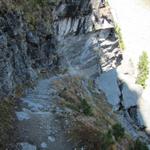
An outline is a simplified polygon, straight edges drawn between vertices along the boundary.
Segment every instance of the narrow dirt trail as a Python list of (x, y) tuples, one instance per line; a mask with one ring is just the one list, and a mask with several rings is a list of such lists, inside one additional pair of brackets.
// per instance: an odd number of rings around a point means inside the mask
[[(124, 58), (122, 64), (121, 73), (128, 74), (134, 78), (131, 79), (134, 83), (136, 78), (137, 72), (137, 65), (139, 61), (139, 56), (143, 53), (141, 52), (146, 51), (150, 60), (150, 43), (149, 45), (150, 37), (150, 1), (146, 0), (147, 1), (137, 0), (109, 0), (109, 4), (110, 4), (115, 21), (120, 26), (122, 34), (126, 49), (125, 48), (124, 54)], [(139, 107), (144, 121), (147, 127), (147, 130), (150, 131), (150, 121), (149, 117), (150, 113), (150, 103), (149, 99), (150, 95), (150, 75), (147, 81), (147, 86), (145, 90), (143, 92), (143, 97), (142, 101), (139, 101)]]
[(61, 109), (57, 106), (57, 95), (56, 91), (53, 87), (53, 81), (57, 80), (59, 77), (54, 76), (49, 79), (40, 80), (33, 90), (29, 89), (26, 95), (22, 100), (21, 106), (22, 110), (17, 112), (16, 113), (19, 120), (18, 126), (20, 138), (20, 144), (22, 145), (23, 149), (24, 150), (70, 150), (72, 149), (71, 145), (67, 140), (64, 129), (63, 130), (61, 119), (58, 118), (57, 113), (61, 113)]

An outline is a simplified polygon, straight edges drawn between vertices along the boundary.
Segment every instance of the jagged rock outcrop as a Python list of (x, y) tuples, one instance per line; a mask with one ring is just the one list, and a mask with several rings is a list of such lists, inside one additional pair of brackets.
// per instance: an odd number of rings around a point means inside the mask
[[(118, 42), (113, 28), (113, 24), (109, 17), (109, 13), (103, 16), (98, 7), (98, 1), (92, 1), (88, 0), (88, 1), (81, 0), (73, 3), (69, 0), (68, 3), (60, 3), (53, 12), (54, 22), (54, 33), (59, 44), (57, 46), (57, 52), (60, 58), (62, 68), (66, 68), (68, 67), (71, 73), (79, 73), (85, 76), (90, 77), (94, 77), (94, 78), (107, 68), (107, 70), (111, 69), (120, 64), (121, 59), (118, 59), (121, 54), (119, 49), (116, 49)], [(69, 10), (70, 7), (73, 7), (75, 10), (72, 15)], [(112, 66), (108, 61), (107, 63), (108, 59), (114, 62)], [(104, 51), (107, 47), (108, 51)]]
[[(104, 27), (106, 28), (113, 28), (112, 23), (112, 21), (106, 17), (100, 17), (100, 15), (98, 5), (98, 1), (93, 1), (89, 0), (85, 1), (83, 0), (79, 0), (81, 1), (74, 1), (76, 2), (68, 1), (68, 3), (60, 3), (53, 12), (54, 24), (55, 30), (55, 34), (59, 37), (66, 36), (69, 34), (76, 35), (80, 33), (88, 33), (94, 31), (96, 31), (102, 29), (102, 26), (106, 21), (108, 24), (109, 25)], [(71, 12), (70, 10), (71, 8)]]
[(56, 56), (54, 43), (53, 36), (48, 33), (43, 35), (44, 28), (40, 31), (38, 30), (34, 31), (30, 29), (22, 14), (18, 12), (12, 10), (12, 11), (5, 12), (4, 14), (0, 14), (0, 62), (1, 60), (0, 69), (0, 96), (8, 95), (12, 94), (14, 89), (19, 85), (19, 86), (32, 81), (36, 79), (38, 77), (38, 73), (40, 69), (44, 68), (48, 68), (48, 65), (51, 65), (51, 68), (54, 63), (53, 61), (57, 62), (57, 56)]
[[(115, 33), (114, 27), (110, 13), (107, 9), (98, 9), (98, 0), (83, 0), (75, 1), (70, 0), (66, 1), (62, 1), (55, 6), (54, 4), (50, 11), (45, 8), (37, 20), (34, 20), (35, 16), (28, 16), (30, 19), (29, 23), (26, 19), (23, 12), (10, 9), (0, 15), (0, 69), (1, 73), (0, 78), (0, 96), (11, 95), (18, 86), (37, 79), (39, 74), (43, 70), (50, 70), (56, 66), (58, 72), (53, 72), (53, 76), (55, 76), (57, 81), (55, 86), (51, 84), (51, 80), (41, 80), (36, 88), (37, 89), (29, 90), (28, 97), (22, 98), (22, 111), (15, 112), (22, 126), (19, 126), (20, 132), (22, 139), (27, 135), (23, 143), (19, 142), (22, 147), (34, 149), (38, 147), (47, 149), (47, 145), (54, 146), (53, 143), (56, 139), (46, 131), (49, 130), (50, 123), (46, 120), (53, 122), (56, 120), (61, 124), (57, 119), (57, 116), (50, 112), (54, 110), (59, 114), (64, 115), (63, 112), (66, 112), (58, 107), (54, 108), (50, 103), (57, 105), (55, 100), (64, 101), (71, 100), (77, 97), (77, 104), (81, 102), (83, 98), (87, 99), (90, 97), (89, 103), (100, 114), (99, 126), (104, 129), (103, 123), (104, 119), (108, 123), (112, 114), (109, 104), (106, 103), (105, 99), (113, 106), (114, 110), (118, 110), (122, 122), (126, 123), (124, 127), (130, 130), (135, 137), (138, 137), (137, 133), (132, 126), (136, 123), (139, 128), (145, 128), (138, 108), (136, 108), (136, 101), (140, 94), (141, 89), (137, 87), (138, 96), (132, 94), (130, 87), (127, 87), (125, 83), (122, 83), (118, 77), (117, 67), (121, 64), (122, 56), (119, 46), (117, 37)], [(35, 121), (33, 124), (34, 119), (38, 122), (42, 122), (46, 130), (43, 130), (38, 123), (35, 129)], [(23, 125), (25, 130), (33, 129), (31, 133), (23, 133), (22, 127)], [(24, 124), (24, 120), (31, 122), (30, 128)], [(36, 147), (27, 143), (33, 140), (33, 136)], [(71, 88), (73, 91), (73, 95), (69, 93), (71, 97), (66, 94)], [(36, 137), (37, 131), (40, 131), (41, 139)], [(71, 86), (74, 86), (77, 80), (79, 80), (79, 85), (75, 88)], [(44, 22), (46, 16), (50, 16), (54, 18), (48, 18), (48, 22)], [(66, 108), (67, 113), (68, 113), (75, 111), (70, 109)], [(83, 122), (88, 118), (85, 117), (82, 122), (87, 124), (88, 120)], [(38, 10), (40, 8), (43, 3), (38, 4)], [(109, 129), (109, 123), (104, 127)], [(108, 111), (104, 111), (102, 110), (109, 107)], [(94, 100), (101, 100), (95, 104)], [(82, 109), (77, 113), (83, 113)], [(59, 127), (54, 123), (53, 127)], [(45, 117), (45, 122), (41, 119)], [(62, 144), (58, 144), (57, 149)], [(100, 103), (98, 108), (95, 106)], [(68, 85), (72, 79), (71, 85)], [(56, 90), (52, 89), (57, 86)], [(103, 97), (102, 102), (100, 97)], [(60, 137), (61, 133), (57, 135)], [(51, 87), (49, 92), (49, 86)], [(46, 139), (49, 141), (44, 141)]]
[[(98, 7), (98, 1), (94, 1), (88, 0), (89, 1), (80, 0), (82, 1), (71, 2), (73, 1), (61, 2), (57, 6), (53, 11), (53, 22), (54, 34), (48, 31), (52, 31), (51, 25), (44, 22), (44, 18), (39, 17), (42, 21), (37, 20), (33, 20), (35, 16), (26, 15), (23, 8), (21, 11), (17, 11), (12, 4), (11, 1), (6, 2), (2, 1), (0, 5), (1, 9), (0, 22), (0, 45), (1, 63), (0, 67), (1, 73), (0, 83), (1, 91), (0, 95), (3, 96), (12, 94), (14, 89), (18, 86), (36, 79), (38, 76), (38, 72), (43, 68), (52, 68), (52, 66), (58, 65), (58, 58), (55, 49), (58, 49), (57, 51), (59, 54), (63, 62), (68, 65), (74, 66), (73, 69), (79, 63), (80, 70), (86, 70), (85, 74), (89, 74), (92, 72), (91, 76), (94, 74), (100, 73), (104, 67), (111, 68), (118, 64), (117, 56), (119, 55), (119, 50), (114, 48), (117, 46), (117, 39), (111, 37), (114, 33), (113, 29), (112, 22), (108, 17), (100, 15)], [(114, 66), (109, 66), (109, 63), (105, 64), (108, 59), (114, 61)], [(105, 42), (106, 44), (110, 52), (105, 52)], [(75, 59), (71, 56), (73, 58), (70, 58), (69, 53), (74, 53)], [(103, 61), (102, 65), (96, 63), (99, 59), (102, 63)], [(56, 48), (56, 39), (59, 44)], [(49, 17), (49, 23), (53, 24), (52, 23), (52, 19), (51, 21)], [(79, 45), (81, 46), (79, 50), (76, 49)], [(48, 16), (50, 12), (45, 8), (48, 12), (46, 15)], [(37, 5), (44, 5), (42, 2)], [(74, 40), (70, 40), (71, 37)], [(90, 50), (92, 47), (93, 51)], [(56, 6), (54, 5), (52, 9)], [(63, 56), (60, 54), (63, 53)], [(86, 37), (84, 36), (86, 33)], [(26, 4), (24, 7), (29, 3)], [(80, 34), (82, 37), (81, 39)], [(34, 28), (35, 26), (36, 30)]]

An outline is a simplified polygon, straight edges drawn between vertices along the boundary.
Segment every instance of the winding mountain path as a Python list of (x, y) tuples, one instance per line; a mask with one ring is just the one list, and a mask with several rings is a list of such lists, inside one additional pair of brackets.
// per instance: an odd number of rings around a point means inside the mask
[(18, 126), (20, 138), (20, 145), (22, 146), (23, 150), (38, 150), (36, 149), (43, 150), (70, 150), (72, 149), (71, 145), (66, 137), (65, 132), (63, 128), (61, 119), (59, 118), (57, 114), (61, 113), (62, 110), (57, 106), (57, 94), (55, 89), (53, 85), (53, 81), (55, 81), (59, 79), (60, 78), (56, 76), (54, 77), (49, 78), (51, 79), (46, 79), (40, 80), (34, 88), (33, 90), (31, 89), (28, 90), (26, 95), (22, 100), (21, 107), (22, 109), (16, 113), (19, 120)]
[[(134, 80), (137, 74), (137, 64), (139, 60), (139, 56), (141, 55), (143, 51), (146, 51), (150, 59), (150, 43), (149, 45), (150, 37), (150, 1), (148, 0), (109, 0), (109, 2), (115, 21), (120, 26), (122, 34), (126, 49), (125, 48), (124, 54), (124, 58), (122, 64), (122, 68), (121, 72), (130, 74)], [(149, 100), (150, 94), (150, 76), (147, 82), (147, 86), (145, 90), (143, 92), (143, 100), (138, 102), (139, 108), (148, 131), (150, 131), (150, 118), (149, 120), (150, 112), (150, 98)]]

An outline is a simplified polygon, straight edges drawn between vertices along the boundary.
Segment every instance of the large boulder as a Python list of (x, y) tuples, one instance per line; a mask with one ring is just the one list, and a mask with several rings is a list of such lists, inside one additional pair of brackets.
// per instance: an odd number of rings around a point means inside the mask
[(142, 91), (142, 87), (139, 85), (132, 83), (124, 83), (122, 89), (122, 95), (123, 99), (122, 103), (125, 109), (127, 109), (134, 106), (137, 106), (140, 99), (141, 99)]
[(108, 72), (102, 73), (100, 77), (98, 78), (96, 82), (97, 82), (97, 84), (98, 88), (104, 92), (108, 101), (114, 108), (114, 109), (118, 109), (119, 108), (120, 98), (121, 93), (118, 86), (117, 79), (117, 74), (115, 69), (109, 71)]

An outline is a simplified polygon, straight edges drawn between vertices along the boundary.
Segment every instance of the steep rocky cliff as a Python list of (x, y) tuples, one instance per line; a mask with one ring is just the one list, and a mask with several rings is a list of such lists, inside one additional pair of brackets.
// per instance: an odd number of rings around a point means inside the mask
[[(112, 23), (110, 19), (103, 16), (99, 19), (98, 1), (76, 1), (60, 2), (55, 9), (56, 2), (46, 2), (34, 1), (30, 0), (26, 2), (24, 1), (21, 3), (13, 1), (7, 1), (1, 1), (0, 6), (1, 6), (0, 25), (0, 37), (1, 59), (1, 78), (0, 82), (1, 92), (0, 96), (8, 95), (12, 94), (14, 89), (21, 85), (31, 81), (35, 80), (42, 69), (51, 68), (58, 63), (58, 58), (56, 53), (58, 53), (60, 58), (66, 65), (76, 66), (78, 60), (78, 67), (84, 69), (88, 71), (89, 65), (93, 68), (92, 74), (100, 73), (102, 69), (105, 70), (114, 66), (118, 63), (114, 55), (119, 55), (118, 50), (114, 48), (117, 47), (117, 39), (110, 35), (114, 33)], [(107, 49), (114, 54), (108, 55), (106, 54), (106, 49)], [(81, 45), (79, 48), (81, 50), (76, 50), (77, 42)], [(75, 52), (74, 55), (79, 55), (71, 60), (73, 56), (71, 56), (73, 51)], [(101, 64), (97, 64), (96, 62), (98, 59), (103, 62)], [(90, 51), (90, 47), (94, 47), (94, 51)], [(102, 21), (105, 25), (103, 30), (100, 30), (103, 28)], [(90, 55), (92, 55), (92, 59), (89, 60)], [(107, 60), (114, 62), (110, 64)], [(107, 39), (106, 44), (104, 42), (105, 39)], [(99, 47), (101, 49), (99, 52)], [(79, 36), (82, 36), (80, 39)], [(85, 34), (88, 36), (84, 36)], [(69, 39), (74, 38), (71, 40)]]
[[(129, 149), (129, 145), (134, 146), (133, 142), (129, 137), (124, 134), (124, 130), (121, 126), (117, 124), (117, 115), (112, 110), (119, 111), (120, 120), (125, 118), (122, 111), (121, 96), (121, 84), (117, 76), (116, 68), (121, 64), (122, 56), (117, 37), (115, 31), (109, 6), (99, 9), (99, 0), (66, 0), (62, 1), (38, 0), (29, 0), (20, 2), (14, 0), (2, 1), (0, 3), (0, 58), (1, 62), (0, 67), (1, 72), (0, 89), (0, 96), (5, 97), (11, 95), (15, 96), (26, 84), (30, 84), (37, 81), (37, 84), (32, 88), (24, 89), (25, 96), (19, 98), (19, 106), (17, 102), (16, 113), (17, 118), (16, 125), (16, 135), (13, 147), (10, 148), (8, 136), (2, 138), (0, 145), (3, 149), (7, 148), (12, 149), (34, 150), (38, 149), (43, 150), (49, 150), (53, 149), (57, 150), (84, 149), (90, 150), (101, 149)], [(43, 74), (47, 74), (47, 79), (41, 79)], [(6, 133), (10, 136), (10, 131)], [(1, 135), (4, 134), (2, 130)]]
[[(19, 88), (24, 84), (29, 83), (35, 80), (38, 76), (38, 74), (42, 68), (52, 68), (53, 64), (57, 65), (57, 57), (55, 51), (55, 45), (53, 36), (51, 32), (51, 25), (52, 23), (50, 19), (51, 15), (51, 8), (44, 9), (44, 5), (43, 8), (35, 0), (35, 4), (32, 4), (32, 1), (26, 1), (28, 2), (23, 1), (22, 3), (8, 0), (9, 1), (1, 1), (0, 4), (0, 57), (1, 61), (0, 68), (1, 73), (0, 76), (0, 96), (8, 95), (13, 94), (14, 89)], [(34, 11), (36, 11), (32, 13), (33, 7), (37, 7)], [(34, 13), (39, 13), (38, 17), (36, 20), (37, 15), (34, 15)], [(42, 18), (43, 14), (46, 16)], [(45, 11), (48, 10), (45, 15)], [(49, 18), (49, 22), (45, 22), (48, 20)], [(45, 21), (44, 19), (48, 19)]]

